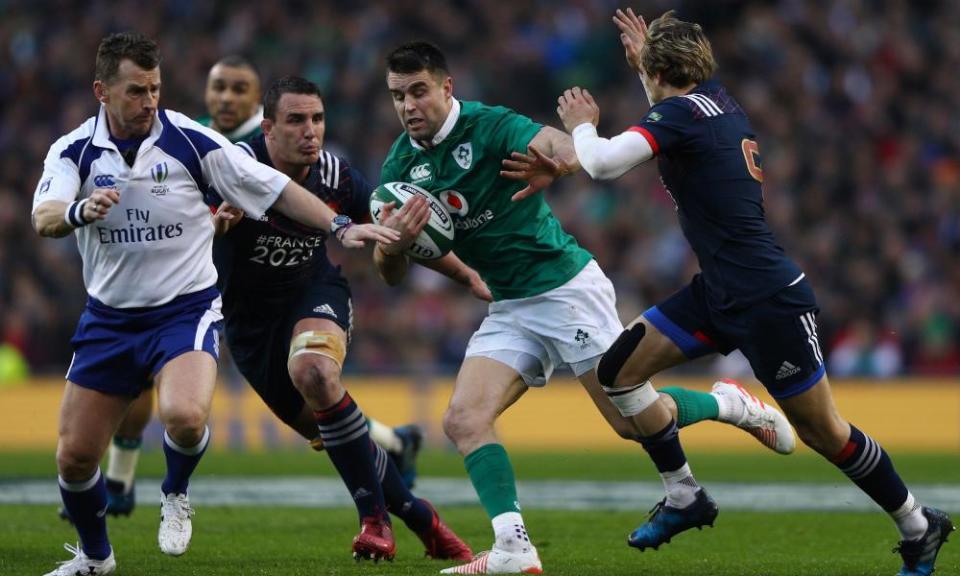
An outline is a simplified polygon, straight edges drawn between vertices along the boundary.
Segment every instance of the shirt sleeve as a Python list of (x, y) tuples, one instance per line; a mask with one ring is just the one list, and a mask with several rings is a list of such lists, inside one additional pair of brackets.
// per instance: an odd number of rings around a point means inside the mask
[(81, 185), (78, 166), (69, 159), (64, 153), (69, 144), (68, 137), (62, 137), (52, 145), (44, 162), (43, 172), (34, 193), (32, 212), (35, 212), (40, 205), (48, 201), (72, 202), (77, 198)]
[(655, 156), (664, 153), (669, 152), (682, 144), (693, 127), (693, 117), (690, 109), (682, 104), (671, 99), (659, 103), (652, 107), (644, 117), (635, 125), (627, 129), (641, 134), (648, 142)]
[(500, 115), (493, 134), (493, 142), (503, 158), (509, 157), (512, 152), (517, 151), (526, 153), (528, 144), (544, 126), (532, 120), (507, 108), (497, 107), (492, 109)]
[(175, 120), (199, 156), (202, 175), (208, 185), (224, 199), (245, 212), (252, 218), (260, 218), (277, 199), (285, 186), (290, 182), (290, 178), (277, 170), (261, 163), (249, 155), (249, 152), (231, 142), (220, 134), (181, 114), (177, 114)]

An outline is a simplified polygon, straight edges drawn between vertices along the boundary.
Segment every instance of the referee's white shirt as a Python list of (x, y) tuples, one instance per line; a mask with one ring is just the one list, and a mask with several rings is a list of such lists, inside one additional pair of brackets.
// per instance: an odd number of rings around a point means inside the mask
[(260, 218), (290, 180), (287, 176), (254, 160), (220, 134), (179, 113), (159, 108), (149, 135), (140, 147), (132, 167), (127, 165), (109, 136), (105, 109), (101, 106), (100, 113), (51, 145), (34, 197), (33, 210), (50, 199), (69, 203), (89, 196), (95, 188), (117, 188), (121, 198), (104, 219), (75, 230), (83, 265), (83, 275), (88, 294), (110, 307), (121, 308), (160, 306), (181, 295), (208, 288), (216, 283), (217, 275), (211, 255), (214, 232), (210, 208), (223, 198), (253, 218)]

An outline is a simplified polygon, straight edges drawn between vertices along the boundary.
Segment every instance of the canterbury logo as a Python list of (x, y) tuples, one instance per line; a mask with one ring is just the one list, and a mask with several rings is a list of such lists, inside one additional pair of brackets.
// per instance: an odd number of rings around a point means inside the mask
[(94, 183), (96, 187), (101, 188), (115, 187), (114, 175), (108, 174), (102, 174), (94, 177)]
[(423, 164), (413, 167), (410, 171), (410, 179), (415, 182), (427, 179), (431, 177), (431, 173), (429, 164)]

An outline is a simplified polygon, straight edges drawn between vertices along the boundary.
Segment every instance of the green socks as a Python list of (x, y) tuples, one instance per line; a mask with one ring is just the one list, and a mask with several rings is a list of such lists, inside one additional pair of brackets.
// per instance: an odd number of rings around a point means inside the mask
[(695, 391), (677, 387), (659, 388), (659, 392), (669, 395), (675, 402), (678, 410), (677, 419), (677, 426), (681, 428), (705, 420), (717, 420), (719, 416), (719, 405), (715, 397), (708, 393)]
[(467, 455), (464, 460), (465, 466), (482, 505), (491, 519), (503, 513), (520, 511), (516, 490), (515, 476), (507, 454), (502, 445), (493, 443), (484, 445)]

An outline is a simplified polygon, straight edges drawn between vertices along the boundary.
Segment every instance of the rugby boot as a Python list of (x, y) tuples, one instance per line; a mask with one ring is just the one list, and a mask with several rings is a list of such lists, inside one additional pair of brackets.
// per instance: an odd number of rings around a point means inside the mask
[(115, 557), (112, 551), (106, 559), (100, 560), (92, 559), (86, 556), (79, 544), (73, 546), (64, 543), (64, 547), (69, 553), (74, 554), (74, 558), (59, 563), (58, 568), (44, 575), (47, 576), (74, 576), (79, 575), (88, 576), (102, 576), (113, 574), (116, 569), (116, 564)]
[(488, 551), (481, 552), (468, 563), (461, 565), (441, 570), (441, 574), (543, 574), (542, 565), (537, 553), (536, 548), (532, 546), (521, 552), (509, 552), (495, 547)]
[(702, 488), (697, 491), (694, 502), (684, 508), (675, 508), (666, 504), (666, 499), (662, 500), (651, 509), (649, 520), (631, 533), (628, 538), (628, 545), (643, 550), (647, 548), (657, 549), (661, 544), (669, 543), (672, 537), (684, 531), (695, 527), (699, 529), (703, 526), (712, 526), (718, 514), (718, 508), (716, 503)]
[(161, 503), (161, 520), (158, 535), (158, 541), (161, 551), (165, 554), (173, 556), (179, 556), (185, 553), (190, 543), (192, 536), (192, 519), (194, 512), (190, 505), (187, 494), (171, 493), (163, 496)]
[(433, 515), (430, 528), (417, 535), (425, 546), (425, 555), (435, 559), (446, 559), (467, 562), (473, 558), (472, 550), (442, 521), (435, 509), (428, 501), (421, 499), (424, 504), (429, 507)]
[(922, 512), (928, 521), (928, 529), (920, 539), (901, 541), (894, 551), (899, 552), (903, 560), (903, 565), (896, 576), (928, 576), (934, 573), (936, 559), (941, 546), (946, 543), (950, 533), (956, 529), (948, 515), (941, 511), (933, 508), (923, 507)]
[[(751, 434), (766, 447), (780, 454), (791, 454), (796, 446), (796, 437), (790, 424), (784, 415), (749, 392), (735, 380), (723, 379), (714, 383), (712, 389), (713, 395), (722, 396), (727, 402), (720, 402), (719, 421), (732, 424)], [(728, 402), (734, 406), (743, 408), (735, 409), (726, 403)]]
[(404, 482), (408, 489), (413, 488), (417, 477), (416, 464), (416, 460), (422, 444), (423, 434), (421, 428), (414, 423), (394, 428), (395, 434), (400, 438), (403, 446), (401, 452), (397, 454), (390, 452), (389, 455), (394, 462)]
[(396, 546), (391, 525), (381, 517), (364, 517), (361, 521), (361, 531), (353, 540), (352, 547), (354, 559), (358, 561), (368, 559), (377, 562), (381, 559), (392, 561), (396, 553)]

